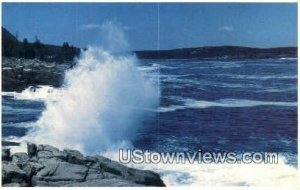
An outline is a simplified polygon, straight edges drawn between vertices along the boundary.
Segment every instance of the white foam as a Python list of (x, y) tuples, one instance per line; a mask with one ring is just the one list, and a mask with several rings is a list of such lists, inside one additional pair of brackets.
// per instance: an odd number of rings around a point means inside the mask
[(178, 69), (178, 67), (176, 67), (168, 66), (156, 63), (154, 63), (153, 62), (152, 67), (158, 67), (162, 69)]
[(19, 93), (17, 92), (2, 92), (2, 96), (11, 96), (15, 98), (15, 99), (28, 100), (37, 100), (41, 101), (50, 100), (55, 100), (59, 99), (61, 92), (60, 92), (61, 90), (57, 88), (52, 87), (52, 86), (43, 85), (39, 85), (36, 87), (31, 86)]
[(182, 105), (173, 105), (166, 107), (160, 107), (157, 112), (170, 112), (178, 110), (186, 109), (190, 108), (197, 109), (203, 109), (211, 107), (247, 107), (266, 106), (276, 106), (289, 107), (293, 107), (297, 106), (297, 102), (285, 102), (265, 101), (252, 100), (244, 99), (222, 99), (215, 101), (193, 100), (195, 99), (183, 99), (184, 104)]
[(20, 138), (20, 142), (27, 141), (31, 141), (40, 144), (49, 144), (61, 148), (74, 148), (86, 153), (98, 152), (109, 148), (126, 144), (129, 146), (131, 141), (134, 137), (138, 128), (142, 126), (141, 122), (146, 119), (148, 115), (152, 115), (154, 110), (158, 107), (160, 94), (159, 79), (159, 71), (151, 71), (139, 69), (137, 59), (132, 55), (123, 55), (119, 52), (126, 52), (128, 45), (123, 33), (118, 26), (112, 22), (106, 22), (101, 27), (101, 38), (103, 38), (104, 45), (109, 52), (99, 47), (88, 47), (87, 51), (82, 52), (81, 56), (77, 61), (76, 66), (72, 69), (67, 71), (65, 75), (64, 88), (56, 89), (46, 86), (40, 86), (37, 89), (29, 88), (20, 93), (5, 93), (19, 99), (42, 100), (45, 102), (46, 108), (37, 122), (37, 126), (33, 132), (24, 137)]
[(156, 109), (159, 102), (159, 86), (156, 84), (157, 76), (150, 77), (144, 73), (140, 71), (136, 65), (138, 61), (132, 56), (115, 56), (100, 48), (90, 47), (82, 55), (74, 69), (67, 71), (65, 79), (64, 89), (61, 89), (59, 99), (55, 102), (46, 100), (46, 109), (37, 123), (39, 127), (36, 132), (30, 134), (27, 139), (34, 142), (49, 144), (62, 148), (74, 148), (86, 153), (91, 153), (97, 151), (104, 150), (124, 141), (129, 142), (135, 135), (136, 131), (141, 125), (141, 121), (150, 113), (146, 110)]
[(226, 69), (237, 68), (242, 67), (242, 65), (234, 62), (216, 62), (218, 63), (214, 63), (210, 66), (206, 68), (219, 68)]
[[(128, 166), (140, 169), (151, 170), (159, 173), (167, 186), (183, 186), (181, 185), (190, 186), (275, 186), (297, 186), (298, 182), (298, 173), (297, 168), (286, 164), (284, 157), (280, 156), (277, 164), (257, 164), (253, 163), (247, 164), (200, 164), (187, 162), (184, 164), (167, 164), (163, 163), (153, 164), (145, 164), (147, 163), (139, 164), (129, 163)], [(117, 161), (119, 158), (118, 152), (112, 152), (102, 154)]]
[(299, 58), (290, 58), (286, 57), (288, 58), (282, 57), (284, 58), (280, 58), (280, 60), (297, 60)]
[(256, 79), (261, 80), (278, 79), (297, 79), (297, 75), (238, 75), (222, 74), (218, 74), (218, 76), (223, 76), (232, 78), (243, 79)]

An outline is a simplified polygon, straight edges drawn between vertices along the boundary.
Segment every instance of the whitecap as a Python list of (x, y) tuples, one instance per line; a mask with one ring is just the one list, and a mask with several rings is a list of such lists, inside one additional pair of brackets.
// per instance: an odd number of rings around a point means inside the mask
[(230, 108), (237, 107), (247, 107), (266, 106), (272, 106), (289, 107), (293, 107), (297, 106), (297, 102), (286, 102), (266, 101), (255, 100), (243, 99), (222, 99), (214, 101), (197, 100), (191, 99), (182, 99), (183, 105), (173, 105), (165, 107), (162, 107), (158, 108), (158, 112), (169, 112), (186, 109), (203, 109), (213, 107), (232, 107)]
[(27, 88), (21, 92), (20, 93), (16, 92), (2, 92), (2, 96), (10, 96), (16, 99), (23, 100), (38, 100), (40, 101), (51, 100), (53, 101), (59, 99), (59, 98), (61, 94), (61, 89), (55, 88), (51, 86), (45, 85), (39, 85), (35, 87), (31, 86)]

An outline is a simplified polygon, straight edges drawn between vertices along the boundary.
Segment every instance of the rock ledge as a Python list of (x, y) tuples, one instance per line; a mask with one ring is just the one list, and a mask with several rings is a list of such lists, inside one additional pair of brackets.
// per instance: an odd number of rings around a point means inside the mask
[(2, 185), (5, 186), (79, 186), (98, 186), (166, 186), (157, 173), (147, 170), (140, 170), (128, 167), (99, 155), (95, 156), (83, 156), (79, 151), (66, 149), (62, 151), (55, 147), (48, 145), (36, 145), (28, 142), (27, 147), (27, 153), (15, 153), (11, 155), (9, 149), (2, 149)]

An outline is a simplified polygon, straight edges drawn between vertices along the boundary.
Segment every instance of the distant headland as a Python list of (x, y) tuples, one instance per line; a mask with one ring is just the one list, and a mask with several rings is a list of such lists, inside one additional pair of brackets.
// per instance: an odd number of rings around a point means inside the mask
[[(258, 48), (235, 46), (204, 46), (206, 47), (185, 48), (166, 50), (150, 50), (132, 51), (139, 59), (211, 59), (215, 58), (220, 59), (258, 59), (281, 58), (297, 58), (297, 47), (286, 47), (264, 48)], [(52, 61), (59, 62), (72, 61), (80, 52), (80, 48), (72, 46), (67, 42), (63, 42), (62, 46), (45, 44), (41, 42), (36, 38), (35, 42), (30, 42), (25, 38), (21, 41), (20, 41), (6, 29), (2, 26), (2, 53), (3, 57), (10, 57), (30, 59), (37, 58), (44, 61)]]

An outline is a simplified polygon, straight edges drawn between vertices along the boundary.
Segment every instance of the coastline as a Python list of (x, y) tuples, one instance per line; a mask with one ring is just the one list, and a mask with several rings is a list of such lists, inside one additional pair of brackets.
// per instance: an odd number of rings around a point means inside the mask
[(27, 187), (42, 186), (46, 187), (51, 186), (67, 186), (72, 187), (76, 186), (87, 187), (112, 187), (123, 186), (127, 187), (142, 186), (165, 186), (165, 185), (158, 173), (148, 170), (139, 170), (125, 166), (100, 155), (90, 156), (85, 156), (76, 150), (68, 150), (70, 149), (60, 150), (55, 147), (48, 145), (38, 145), (30, 143), (27, 143), (27, 153), (23, 152), (18, 152), (11, 155), (9, 149), (2, 148), (2, 186), (7, 187)]

